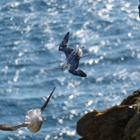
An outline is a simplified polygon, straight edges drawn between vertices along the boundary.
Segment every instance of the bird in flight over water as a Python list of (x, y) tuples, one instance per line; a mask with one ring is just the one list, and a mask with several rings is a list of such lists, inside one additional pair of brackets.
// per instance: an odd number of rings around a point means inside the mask
[(89, 55), (88, 53), (83, 56), (82, 53), (82, 49), (83, 51), (84, 47), (80, 47), (76, 48), (76, 50), (73, 49), (68, 46), (69, 35), (69, 31), (65, 36), (61, 42), (60, 46), (59, 47), (59, 51), (61, 51), (65, 53), (66, 57), (66, 63), (65, 63), (61, 66), (61, 70), (66, 69), (64, 68), (68, 68), (68, 70), (71, 74), (82, 77), (86, 77), (87, 76), (86, 73), (85, 73), (80, 69), (78, 68), (80, 59), (84, 57)]
[(0, 124), (0, 130), (7, 131), (14, 131), (22, 127), (27, 127), (30, 131), (35, 133), (39, 131), (41, 127), (44, 120), (43, 120), (41, 116), (42, 114), (42, 113), (47, 106), (50, 99), (55, 89), (55, 88), (54, 86), (53, 90), (49, 96), (46, 100), (42, 107), (39, 109), (32, 109), (28, 111), (26, 116), (25, 117), (25, 123), (20, 124), (15, 126), (12, 126), (8, 124)]
[(27, 124), (27, 128), (32, 132), (34, 132), (34, 133), (39, 131), (42, 125), (43, 121), (42, 116), (41, 118), (41, 114), (42, 114), (44, 110), (47, 106), (52, 95), (55, 89), (55, 87), (54, 87), (51, 93), (47, 99), (46, 100), (42, 107), (39, 109), (32, 109), (27, 112), (27, 114), (25, 118), (25, 124)]

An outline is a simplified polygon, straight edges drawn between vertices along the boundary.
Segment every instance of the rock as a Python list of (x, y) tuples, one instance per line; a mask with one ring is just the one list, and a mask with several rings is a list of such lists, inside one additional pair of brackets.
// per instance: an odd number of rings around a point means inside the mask
[(135, 114), (131, 119), (130, 119), (125, 128), (124, 133), (127, 139), (131, 139), (129, 138), (133, 139), (137, 139), (140, 140), (140, 113)]
[(120, 105), (130, 105), (139, 104), (140, 102), (140, 89), (139, 89), (137, 90), (133, 93), (133, 94), (129, 96), (125, 99), (124, 99)]
[(119, 106), (115, 106), (110, 108), (103, 111), (99, 111), (95, 110), (91, 112), (88, 113), (78, 120), (77, 125), (77, 132), (82, 138), (79, 140), (140, 140), (140, 114), (139, 112), (140, 108), (139, 103), (140, 105), (140, 89), (139, 89), (132, 94), (125, 99), (122, 102)]

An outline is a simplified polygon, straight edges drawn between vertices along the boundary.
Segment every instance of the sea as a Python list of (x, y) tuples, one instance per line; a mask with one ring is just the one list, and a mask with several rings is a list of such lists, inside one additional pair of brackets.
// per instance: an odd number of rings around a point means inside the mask
[[(50, 101), (47, 107), (42, 114), (42, 118), (46, 118), (39, 132), (35, 133), (30, 132), (27, 128), (21, 128), (15, 131), (0, 131), (0, 140), (77, 140), (81, 137), (77, 134), (76, 129), (77, 121), (85, 114), (96, 109), (97, 110), (101, 111), (107, 108), (120, 104), (122, 100), (139, 88), (140, 88), (140, 21), (138, 8), (139, 0), (55, 0), (1, 0), (0, 3), (0, 124), (8, 124), (14, 126), (25, 122), (25, 117), (28, 110), (33, 109), (40, 108), (45, 102), (44, 98), (49, 96), (55, 85), (56, 88)], [(72, 75), (68, 71), (68, 69), (61, 71), (61, 66), (66, 60), (64, 53), (58, 50), (60, 43), (67, 32), (70, 32), (68, 45), (73, 49), (84, 46), (83, 54), (90, 53), (87, 57), (81, 58), (79, 65), (79, 68), (87, 74), (85, 78)]]

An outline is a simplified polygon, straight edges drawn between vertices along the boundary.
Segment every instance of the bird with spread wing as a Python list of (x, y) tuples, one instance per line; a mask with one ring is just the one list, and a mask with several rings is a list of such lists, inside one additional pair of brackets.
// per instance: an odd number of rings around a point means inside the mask
[(25, 123), (14, 126), (13, 126), (6, 124), (0, 124), (0, 130), (7, 131), (14, 131), (22, 127), (27, 127), (31, 132), (35, 133), (39, 131), (41, 127), (44, 120), (43, 120), (41, 115), (42, 115), (43, 112), (47, 106), (53, 93), (55, 89), (55, 87), (54, 87), (51, 93), (47, 99), (46, 100), (42, 107), (37, 109), (32, 109), (28, 111), (26, 116), (25, 117)]
[(84, 72), (80, 69), (78, 68), (80, 59), (90, 54), (88, 54), (88, 53), (83, 56), (82, 49), (83, 51), (84, 47), (79, 48), (81, 47), (76, 48), (76, 50), (73, 49), (68, 46), (69, 35), (69, 31), (65, 36), (61, 42), (59, 47), (59, 51), (61, 51), (65, 53), (66, 57), (66, 63), (65, 63), (61, 66), (61, 70), (66, 69), (64, 68), (68, 68), (68, 70), (71, 74), (82, 77), (86, 77), (87, 76), (85, 72)]

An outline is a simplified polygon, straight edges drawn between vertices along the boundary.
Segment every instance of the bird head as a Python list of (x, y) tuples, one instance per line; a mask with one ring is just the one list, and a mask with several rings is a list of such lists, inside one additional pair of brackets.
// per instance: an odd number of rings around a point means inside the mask
[(83, 53), (82, 49), (84, 49), (79, 47), (80, 46), (76, 46), (76, 52), (80, 58), (81, 56), (82, 58)]

